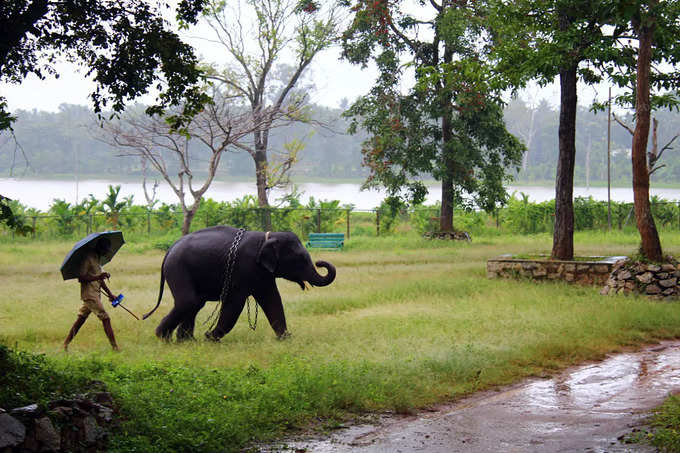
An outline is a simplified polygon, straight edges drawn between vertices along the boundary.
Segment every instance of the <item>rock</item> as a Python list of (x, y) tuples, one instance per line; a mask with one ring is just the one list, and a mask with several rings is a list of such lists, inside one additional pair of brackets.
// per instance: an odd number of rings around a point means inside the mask
[(14, 447), (20, 445), (25, 440), (26, 434), (26, 428), (21, 422), (9, 414), (4, 413), (0, 415), (0, 450), (9, 447)]
[(610, 288), (607, 284), (600, 292), (600, 295), (608, 295), (609, 293)]
[(636, 284), (632, 281), (626, 281), (624, 286), (626, 286), (624, 287), (630, 290), (633, 290), (636, 286)]
[(653, 272), (657, 272), (661, 271), (662, 267), (657, 265), (651, 264), (647, 266), (647, 270)]
[(35, 415), (39, 412), (39, 408), (37, 404), (32, 404), (30, 405), (13, 409), (10, 412), (11, 415), (18, 416), (30, 416)]
[(105, 432), (98, 426), (94, 417), (90, 416), (83, 419), (82, 430), (82, 436), (81, 438), (84, 443), (89, 446), (96, 445), (99, 440), (105, 435)]
[(55, 452), (60, 450), (61, 446), (61, 437), (54, 427), (51, 421), (48, 417), (41, 417), (35, 421), (34, 430), (35, 428), (35, 439), (41, 443), (41, 451), (48, 451)]
[(676, 266), (672, 264), (663, 264), (661, 267), (662, 270), (668, 272), (673, 272), (676, 270)]
[(59, 406), (54, 408), (49, 412), (61, 418), (67, 418), (73, 415), (73, 409), (69, 407), (67, 407)]
[(574, 264), (565, 264), (564, 267), (565, 271), (571, 273), (571, 272), (575, 272), (576, 268), (576, 265)]
[(645, 273), (636, 276), (637, 280), (644, 284), (647, 284), (651, 282), (653, 278), (653, 274), (650, 272), (645, 272)]
[(597, 273), (604, 274), (609, 272), (609, 267), (606, 265), (599, 264), (594, 266), (594, 271)]
[(676, 278), (672, 278), (670, 279), (660, 280), (659, 283), (662, 287), (666, 288), (670, 288), (676, 286), (677, 284), (677, 280)]
[(640, 263), (631, 268), (631, 270), (636, 274), (641, 274), (647, 272), (647, 268), (645, 264)]
[(645, 292), (647, 293), (645, 294), (651, 295), (660, 294), (662, 290), (661, 289), (660, 287), (655, 284), (652, 284), (647, 286)]
[(661, 280), (666, 279), (668, 279), (671, 275), (667, 272), (661, 272), (656, 274), (657, 278)]
[(625, 269), (618, 273), (618, 274), (616, 278), (620, 280), (626, 280), (632, 277), (632, 275), (630, 271)]
[(536, 277), (543, 277), (547, 275), (547, 272), (545, 268), (539, 267), (539, 268), (534, 270), (533, 272), (533, 276)]
[(666, 296), (671, 296), (675, 294), (676, 292), (675, 288), (668, 288), (664, 290), (663, 293)]

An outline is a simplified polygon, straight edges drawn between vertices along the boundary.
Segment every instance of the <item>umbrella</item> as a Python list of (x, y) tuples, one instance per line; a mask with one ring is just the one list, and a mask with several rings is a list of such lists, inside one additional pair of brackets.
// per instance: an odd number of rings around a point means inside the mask
[(101, 256), (100, 263), (101, 265), (108, 263), (125, 242), (121, 231), (106, 231), (91, 234), (76, 243), (70, 252), (66, 256), (60, 268), (64, 280), (78, 278), (81, 264), (88, 251), (93, 250), (99, 238), (106, 237), (111, 243), (111, 250), (106, 254)]

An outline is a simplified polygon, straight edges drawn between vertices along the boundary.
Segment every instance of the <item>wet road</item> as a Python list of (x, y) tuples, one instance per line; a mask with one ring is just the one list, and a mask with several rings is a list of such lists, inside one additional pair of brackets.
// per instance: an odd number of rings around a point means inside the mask
[(680, 340), (648, 347), (638, 352), (613, 355), (603, 361), (572, 368), (551, 379), (529, 381), (510, 388), (477, 394), (436, 411), (409, 417), (383, 417), (377, 425), (355, 426), (335, 433), (331, 438), (289, 442), (286, 447), (275, 447), (272, 451), (341, 452), (476, 452), (597, 452), (652, 451), (644, 446), (622, 444), (617, 439), (642, 423), (649, 410), (657, 406), (672, 392), (680, 392)]

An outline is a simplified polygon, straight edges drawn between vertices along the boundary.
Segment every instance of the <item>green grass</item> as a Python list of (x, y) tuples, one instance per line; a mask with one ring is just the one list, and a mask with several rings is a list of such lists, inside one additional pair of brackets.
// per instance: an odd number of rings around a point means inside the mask
[[(59, 349), (79, 307), (77, 282), (63, 282), (57, 269), (72, 243), (54, 242), (0, 243), (0, 330), (3, 343), (46, 356), (56, 371), (103, 380), (119, 401), (124, 418), (121, 429), (112, 439), (113, 451), (213, 451), (238, 450), (251, 442), (275, 439), (291, 428), (305, 428), (322, 420), (321, 425), (371, 411), (392, 410), (405, 412), (472, 392), (515, 382), (526, 376), (541, 375), (630, 346), (680, 336), (680, 318), (675, 304), (653, 302), (643, 298), (598, 296), (598, 288), (546, 283), (486, 279), (485, 260), (506, 253), (522, 254), (550, 253), (551, 239), (548, 235), (475, 237), (472, 243), (424, 240), (410, 235), (399, 237), (349, 239), (343, 252), (313, 252), (313, 259), (325, 259), (337, 265), (337, 279), (331, 286), (302, 292), (294, 282), (278, 281), (292, 338), (278, 342), (261, 312), (256, 332), (249, 330), (245, 311), (234, 329), (218, 345), (199, 340), (182, 344), (163, 344), (152, 333), (172, 305), (169, 290), (158, 312), (146, 321), (136, 321), (121, 309), (109, 309), (122, 352), (111, 352), (99, 322), (93, 317), (84, 325), (66, 355)], [(112, 291), (125, 293), (126, 306), (138, 314), (148, 311), (156, 302), (162, 251), (154, 248), (153, 240), (127, 243), (106, 270), (112, 274)], [(638, 236), (619, 233), (588, 232), (575, 234), (577, 255), (628, 255), (637, 248)], [(662, 236), (666, 254), (679, 254), (680, 234), (672, 233)], [(195, 335), (200, 338), (213, 305), (209, 304), (200, 314)]]
[(652, 429), (648, 436), (647, 440), (662, 452), (676, 452), (680, 451), (680, 397), (677, 395), (673, 395), (666, 400), (663, 405), (656, 409), (651, 424)]

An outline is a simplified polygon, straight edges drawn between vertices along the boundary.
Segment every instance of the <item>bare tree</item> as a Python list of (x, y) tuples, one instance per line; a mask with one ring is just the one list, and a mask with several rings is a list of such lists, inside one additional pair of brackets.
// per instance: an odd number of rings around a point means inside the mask
[(144, 156), (140, 156), (141, 163), (142, 167), (142, 176), (143, 174), (142, 186), (147, 205), (147, 209), (150, 211), (158, 201), (156, 198), (157, 194), (157, 189), (159, 185), (158, 180), (154, 179), (153, 185), (151, 189), (151, 194), (149, 194), (149, 190), (147, 188), (147, 183), (148, 165), (149, 167), (148, 159)]
[[(270, 131), (276, 126), (276, 117), (270, 115), (285, 111), (289, 119), (305, 120), (306, 94), (295, 89), (315, 56), (331, 45), (337, 37), (338, 11), (335, 7), (322, 8), (313, 1), (301, 2), (297, 0), (237, 0), (229, 2), (211, 1), (204, 11), (204, 16), (215, 34), (217, 43), (226, 51), (227, 63), (222, 66), (213, 66), (209, 72), (209, 78), (224, 84), (248, 104), (256, 123), (261, 125), (252, 132), (252, 141), (239, 140), (237, 146), (251, 155), (255, 163), (256, 179), (259, 206), (265, 208), (269, 206), (268, 191), (287, 179), (283, 177), (295, 161), (294, 147), (287, 150), (280, 150), (279, 164), (271, 167), (268, 156)], [(285, 77), (275, 77), (276, 70), (282, 67), (281, 61), (285, 58), (294, 60)], [(270, 226), (270, 217), (266, 211), (266, 227)]]
[[(652, 146), (647, 152), (647, 164), (649, 177), (656, 171), (666, 166), (665, 164), (659, 164), (660, 159), (665, 151), (673, 149), (672, 145), (680, 135), (680, 134), (674, 135), (659, 151), (658, 144), (658, 121), (656, 118), (652, 118)], [(614, 120), (627, 131), (632, 137), (634, 134), (634, 128), (625, 123), (625, 122), (614, 114), (613, 115)]]
[[(231, 103), (229, 99), (222, 94), (213, 95), (214, 102), (193, 118), (182, 131), (176, 131), (164, 117), (131, 112), (127, 113), (117, 121), (105, 123), (103, 127), (105, 133), (102, 139), (122, 152), (121, 155), (141, 157), (150, 163), (153, 168), (159, 172), (175, 193), (180, 203), (183, 214), (182, 235), (187, 234), (204, 195), (213, 181), (223, 154), (246, 136), (261, 127), (260, 123), (254, 120), (250, 112)], [(190, 168), (198, 162), (205, 162), (206, 166), (201, 171), (202, 182), (195, 183), (194, 176), (199, 170)], [(186, 202), (187, 192), (192, 196), (194, 202)], [(267, 115), (277, 119), (278, 114), (268, 111)], [(176, 177), (172, 175), (172, 171), (177, 171)]]

